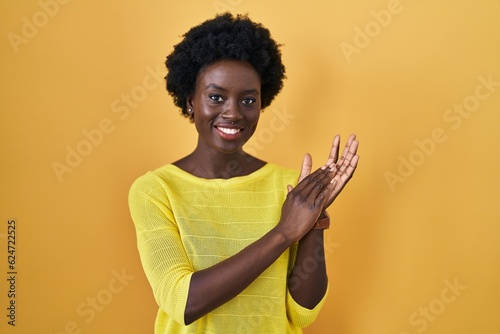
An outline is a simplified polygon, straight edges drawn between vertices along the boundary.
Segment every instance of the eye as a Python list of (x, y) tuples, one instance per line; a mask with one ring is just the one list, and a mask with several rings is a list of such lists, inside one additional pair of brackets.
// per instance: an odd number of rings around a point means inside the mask
[(209, 95), (209, 97), (212, 101), (217, 102), (222, 102), (224, 101), (221, 95), (215, 94), (211, 94), (213, 95)]
[(254, 98), (244, 98), (242, 101), (243, 104), (248, 105), (252, 104), (256, 102), (256, 99)]

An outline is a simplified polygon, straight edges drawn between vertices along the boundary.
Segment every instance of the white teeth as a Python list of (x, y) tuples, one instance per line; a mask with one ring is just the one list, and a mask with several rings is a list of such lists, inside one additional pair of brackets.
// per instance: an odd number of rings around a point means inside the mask
[(224, 133), (229, 134), (235, 134), (239, 132), (241, 130), (239, 129), (234, 129), (218, 127), (219, 130)]

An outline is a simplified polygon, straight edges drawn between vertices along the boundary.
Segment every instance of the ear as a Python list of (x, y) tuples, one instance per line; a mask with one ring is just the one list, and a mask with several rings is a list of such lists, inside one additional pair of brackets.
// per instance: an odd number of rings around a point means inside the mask
[(189, 109), (194, 110), (193, 99), (194, 101), (194, 95), (189, 95), (187, 99), (186, 100), (186, 109), (189, 110)]

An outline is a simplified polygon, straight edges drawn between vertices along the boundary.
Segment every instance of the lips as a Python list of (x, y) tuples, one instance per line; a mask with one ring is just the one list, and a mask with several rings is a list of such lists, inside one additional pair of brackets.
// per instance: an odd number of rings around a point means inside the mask
[(223, 138), (227, 140), (230, 140), (238, 138), (241, 134), (243, 130), (244, 129), (240, 126), (232, 124), (228, 125), (222, 124), (214, 126), (217, 131), (218, 134)]

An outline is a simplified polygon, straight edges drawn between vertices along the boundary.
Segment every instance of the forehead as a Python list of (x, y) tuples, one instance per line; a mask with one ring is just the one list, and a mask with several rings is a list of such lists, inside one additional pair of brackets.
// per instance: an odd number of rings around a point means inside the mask
[(226, 89), (255, 89), (259, 91), (261, 83), (259, 73), (248, 62), (236, 60), (221, 60), (201, 70), (197, 78), (196, 84), (198, 88), (204, 89), (212, 84)]

